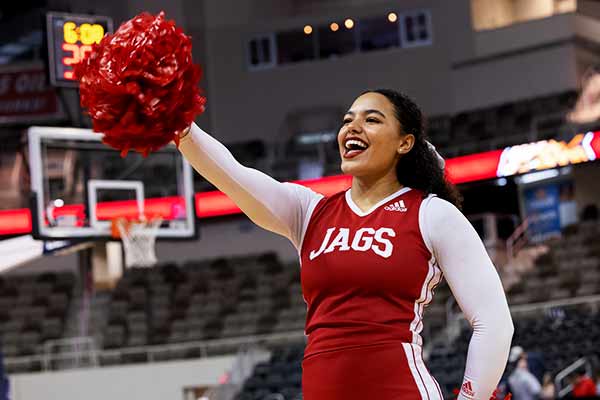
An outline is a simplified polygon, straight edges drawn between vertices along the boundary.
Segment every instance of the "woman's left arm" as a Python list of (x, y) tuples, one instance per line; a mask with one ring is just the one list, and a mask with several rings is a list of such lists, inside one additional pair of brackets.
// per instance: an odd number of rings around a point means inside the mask
[(446, 279), (457, 302), (473, 329), (468, 351), (464, 378), (458, 399), (489, 400), (498, 384), (506, 366), (514, 329), (504, 290), (496, 269), (491, 261), (479, 236), (464, 215), (451, 203), (436, 197), (430, 197), (424, 201), (420, 211), (420, 225), (424, 239)]

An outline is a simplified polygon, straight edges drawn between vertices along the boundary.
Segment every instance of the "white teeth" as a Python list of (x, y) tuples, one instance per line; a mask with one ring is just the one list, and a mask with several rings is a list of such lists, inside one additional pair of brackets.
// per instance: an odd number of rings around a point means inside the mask
[(346, 149), (350, 149), (351, 147), (351, 145), (356, 145), (364, 149), (365, 149), (369, 146), (367, 144), (359, 140), (352, 139), (345, 141), (345, 147)]

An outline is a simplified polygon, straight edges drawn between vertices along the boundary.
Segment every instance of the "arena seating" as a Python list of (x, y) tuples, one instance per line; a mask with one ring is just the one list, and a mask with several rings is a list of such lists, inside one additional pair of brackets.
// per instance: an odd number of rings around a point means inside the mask
[(301, 293), (298, 264), (284, 267), (273, 254), (265, 254), (237, 259), (221, 259), (205, 262), (190, 261), (182, 267), (170, 264), (147, 270), (129, 270), (119, 282), (109, 304), (107, 324), (104, 330), (104, 348), (174, 343), (256, 334), (303, 329), (306, 309)]
[(40, 347), (44, 341), (62, 338), (75, 285), (75, 278), (73, 274), (67, 273), (46, 273), (38, 275), (26, 275), (15, 277), (7, 277), (0, 279), (0, 330), (2, 345), (2, 351), (5, 357), (23, 356), (42, 353)]
[[(306, 308), (301, 295), (298, 265), (283, 266), (272, 253), (251, 257), (227, 260), (191, 261), (181, 267), (166, 265), (149, 270), (129, 270), (112, 293), (109, 303), (104, 348), (172, 343), (298, 329), (302, 329)], [(552, 251), (536, 260), (537, 267), (509, 292), (510, 304), (519, 304), (591, 294), (600, 292), (600, 273), (597, 268), (600, 260), (600, 246), (592, 239), (598, 232), (598, 224), (583, 224), (566, 230), (564, 238), (551, 244)], [(436, 291), (433, 304), (427, 309), (427, 323), (434, 332), (444, 324), (445, 312), (444, 305), (451, 292), (443, 283)], [(1, 304), (5, 314), (12, 305), (20, 287), (7, 281), (2, 284)], [(23, 292), (32, 291), (29, 285), (23, 284)], [(25, 298), (21, 304), (32, 303)], [(4, 330), (11, 330), (10, 322)], [(550, 290), (538, 290), (541, 286)]]
[[(526, 352), (537, 352), (542, 354), (546, 371), (553, 376), (560, 371), (581, 357), (587, 357), (591, 359), (600, 358), (600, 350), (597, 345), (600, 340), (600, 312), (590, 307), (579, 305), (574, 307), (556, 308), (543, 312), (539, 311), (530, 315), (513, 316), (515, 328), (512, 345), (523, 347)], [(471, 332), (470, 327), (465, 323), (459, 337), (452, 344), (433, 349), (428, 362), (429, 368), (440, 384), (448, 394), (454, 389), (459, 387), (462, 379)], [(512, 372), (512, 365), (505, 370), (506, 376)]]
[[(563, 299), (600, 293), (600, 244), (596, 239), (600, 231), (600, 225), (596, 222), (586, 222), (566, 228), (563, 238), (552, 240), (549, 244), (551, 251), (536, 260), (536, 268), (529, 274), (523, 277), (522, 283), (514, 287), (508, 295), (509, 302), (513, 305)], [(562, 369), (581, 357), (600, 357), (600, 350), (597, 345), (600, 341), (600, 312), (593, 307), (580, 306), (554, 308), (544, 312), (537, 310), (528, 315), (513, 315), (515, 326), (513, 346), (519, 345), (527, 351), (541, 352), (545, 359), (545, 367), (553, 376)], [(262, 399), (270, 393), (281, 393), (285, 400), (294, 398), (293, 365), (299, 366), (302, 358), (293, 352), (294, 346), (287, 349), (275, 349), (270, 362), (258, 365), (235, 400), (253, 400)], [(453, 342), (434, 347), (427, 363), (430, 370), (437, 379), (448, 398), (452, 398), (453, 390), (459, 387), (463, 377), (468, 345), (472, 332), (465, 321), (459, 335)], [(443, 306), (450, 295), (449, 287), (444, 283), (437, 289), (433, 304), (426, 310), (425, 325), (431, 324), (434, 333), (444, 325), (445, 311)], [(288, 355), (287, 364), (281, 363), (282, 354)], [(279, 382), (277, 376), (283, 373), (283, 383)], [(506, 374), (510, 373), (511, 368), (507, 368)]]
[[(430, 140), (444, 157), (454, 157), (472, 153), (487, 151), (529, 142), (533, 140), (556, 139), (559, 134), (570, 129), (559, 129), (565, 125), (565, 116), (575, 103), (577, 96), (575, 91), (569, 91), (536, 98), (523, 100), (482, 109), (472, 110), (452, 115), (443, 115), (433, 116), (428, 119), (427, 127)], [(246, 166), (254, 167), (267, 172), (272, 176), (282, 181), (298, 179), (300, 160), (324, 160), (324, 176), (341, 174), (337, 141), (327, 142), (321, 150), (317, 144), (307, 145), (300, 145), (292, 138), (279, 157), (274, 157), (271, 163), (267, 163), (265, 157), (267, 153), (264, 143), (257, 141), (228, 145), (235, 157)], [(195, 189), (199, 191), (216, 190), (211, 184), (196, 174), (194, 178)]]
[(269, 361), (259, 363), (255, 366), (252, 374), (244, 383), (242, 390), (236, 395), (235, 400), (256, 400), (268, 398), (269, 394), (281, 393), (285, 400), (297, 400), (301, 399), (302, 370), (301, 365), (304, 349), (304, 342), (285, 347), (280, 347), (272, 349), (271, 357)]
[(508, 294), (510, 304), (524, 304), (596, 294), (600, 293), (600, 244), (597, 239), (600, 232), (600, 225), (594, 221), (577, 224), (566, 228), (561, 238), (552, 240), (547, 243), (550, 251), (537, 259), (534, 268), (522, 278), (520, 282), (511, 288)]
[[(299, 264), (283, 265), (273, 253), (234, 259), (222, 259), (203, 261), (190, 261), (179, 267), (173, 264), (164, 265), (151, 269), (129, 269), (112, 292), (108, 307), (106, 322), (98, 327), (103, 331), (103, 348), (108, 349), (136, 346), (168, 344), (289, 331), (303, 331), (305, 322), (306, 306), (302, 296)], [(437, 289), (434, 303), (428, 308), (424, 336), (428, 337), (430, 333), (440, 329), (445, 323), (445, 302), (451, 293), (445, 283)]]
[[(149, 269), (129, 269), (112, 291), (96, 293), (92, 303), (97, 299), (107, 300), (99, 303), (103, 311), (101, 320), (93, 322), (91, 333), (99, 336), (102, 349), (112, 350), (151, 345), (166, 345), (199, 342), (212, 339), (240, 338), (248, 335), (300, 331), (304, 328), (306, 309), (300, 287), (300, 269), (297, 263), (284, 265), (273, 252), (236, 258), (205, 260), (189, 260), (181, 265), (165, 264)], [(0, 317), (2, 321), (2, 342), (5, 355), (11, 357), (40, 353), (40, 346), (45, 340), (62, 338), (75, 282), (74, 276), (67, 274), (44, 274), (37, 276), (7, 278), (0, 281)], [(517, 284), (512, 287), (508, 295), (511, 306), (600, 293), (600, 246), (594, 238), (600, 233), (600, 224), (586, 222), (566, 229), (562, 239), (549, 242), (551, 250), (536, 261), (536, 266)], [(432, 370), (448, 388), (456, 382), (460, 365), (464, 366), (469, 329), (465, 329), (457, 342), (449, 349), (438, 349), (432, 355)], [(452, 293), (445, 282), (435, 289), (434, 301), (426, 308), (423, 334), (426, 344), (445, 327), (446, 321), (446, 303)], [(535, 320), (526, 319), (518, 326), (514, 341), (525, 347), (532, 345), (526, 339), (529, 334), (546, 337), (538, 331), (544, 324)], [(154, 359), (166, 360), (194, 356), (178, 352), (167, 353)], [(555, 358), (551, 368), (559, 368), (571, 356)], [(572, 322), (569, 317), (560, 323), (582, 324), (579, 320)], [(137, 362), (124, 358), (113, 362)], [(587, 333), (595, 336), (596, 330), (590, 329)], [(589, 339), (582, 338), (583, 343), (589, 343)]]
[[(581, 357), (600, 357), (600, 350), (596, 345), (600, 340), (600, 312), (584, 306), (553, 309), (545, 313), (538, 311), (530, 315), (514, 316), (515, 330), (513, 346), (519, 345), (527, 351), (541, 353), (545, 361), (545, 369), (553, 375)], [(271, 360), (256, 365), (251, 375), (245, 382), (234, 400), (261, 400), (278, 393), (282, 395), (284, 400), (292, 400), (298, 398), (301, 386), (301, 365), (304, 343), (300, 343), (285, 347), (273, 348)], [(469, 341), (472, 333), (471, 329), (465, 321), (460, 334), (454, 342), (433, 348), (427, 363), (429, 369), (441, 386), (446, 398), (453, 398), (453, 390), (459, 387), (463, 377)], [(506, 373), (512, 372), (512, 367), (508, 367)]]
[(471, 153), (497, 149), (517, 144), (530, 142), (532, 133), (537, 140), (556, 138), (565, 122), (565, 115), (573, 105), (577, 96), (575, 92), (570, 91), (563, 93), (513, 102), (483, 109), (469, 111), (450, 116), (437, 116), (429, 119), (429, 134), (431, 140), (445, 157), (453, 157)]

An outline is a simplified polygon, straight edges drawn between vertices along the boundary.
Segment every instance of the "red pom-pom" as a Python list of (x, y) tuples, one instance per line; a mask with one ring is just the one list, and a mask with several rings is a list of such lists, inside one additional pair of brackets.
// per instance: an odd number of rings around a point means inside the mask
[(105, 133), (103, 142), (121, 151), (123, 157), (131, 148), (145, 155), (160, 148), (173, 140), (178, 143), (178, 134), (191, 124), (196, 116), (203, 112), (206, 100), (200, 93), (198, 85), (202, 72), (200, 67), (192, 63), (191, 40), (173, 21), (165, 20), (164, 11), (155, 16), (144, 12), (122, 24), (113, 35), (106, 35), (85, 59), (75, 67), (75, 74), (80, 82), (80, 99), (82, 107), (87, 108), (92, 119), (93, 131)]

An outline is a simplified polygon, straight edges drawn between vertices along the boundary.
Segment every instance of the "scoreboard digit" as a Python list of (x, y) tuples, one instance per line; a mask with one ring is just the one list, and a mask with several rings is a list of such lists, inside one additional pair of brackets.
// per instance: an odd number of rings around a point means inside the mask
[(100, 42), (106, 33), (111, 33), (113, 28), (112, 18), (103, 16), (81, 15), (59, 13), (47, 13), (46, 19), (47, 23), (47, 36), (49, 60), (49, 71), (50, 81), (53, 86), (76, 87), (77, 81), (73, 71), (73, 66), (81, 61), (92, 49), (92, 45)]

